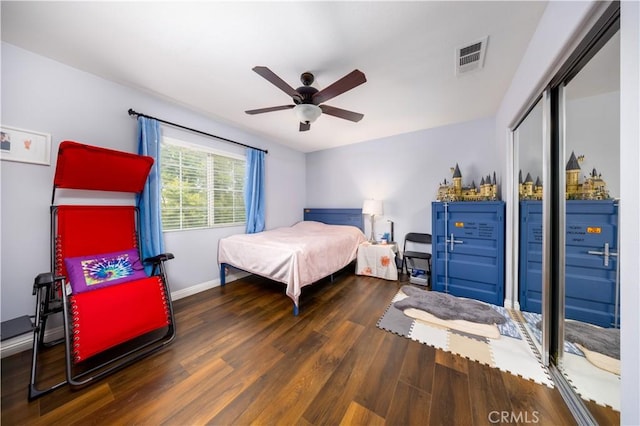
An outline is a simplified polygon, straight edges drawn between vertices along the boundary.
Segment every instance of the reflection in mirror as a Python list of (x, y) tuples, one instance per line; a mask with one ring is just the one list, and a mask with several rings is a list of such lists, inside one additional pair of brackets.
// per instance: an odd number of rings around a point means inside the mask
[(539, 100), (514, 132), (515, 169), (518, 173), (518, 180), (517, 184), (519, 204), (518, 239), (518, 295), (520, 308), (526, 329), (542, 358), (547, 363), (545, 353), (548, 348), (543, 342), (542, 323), (543, 316), (542, 303), (542, 260), (543, 238), (542, 204), (543, 148), (543, 101)]
[(619, 108), (620, 86), (619, 33), (616, 33), (570, 82), (562, 88), (564, 107), (566, 186), (565, 221), (564, 328), (564, 351), (560, 360), (559, 368), (580, 396), (602, 405), (608, 405), (619, 411), (620, 401), (619, 265), (618, 258), (618, 212), (620, 179), (619, 168), (620, 112)]

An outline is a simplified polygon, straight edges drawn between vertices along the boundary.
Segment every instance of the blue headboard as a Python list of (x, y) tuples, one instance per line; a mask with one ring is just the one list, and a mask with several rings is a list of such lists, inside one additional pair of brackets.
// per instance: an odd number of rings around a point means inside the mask
[(349, 225), (357, 227), (364, 232), (364, 223), (362, 213), (362, 209), (345, 209), (335, 208), (331, 209), (323, 208), (304, 208), (304, 221), (314, 221), (336, 225)]

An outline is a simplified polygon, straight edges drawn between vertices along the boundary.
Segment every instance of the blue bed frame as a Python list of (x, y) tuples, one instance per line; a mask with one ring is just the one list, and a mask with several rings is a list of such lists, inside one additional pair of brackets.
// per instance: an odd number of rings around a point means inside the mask
[[(362, 209), (348, 208), (343, 209), (337, 208), (328, 209), (326, 208), (305, 208), (303, 218), (306, 221), (315, 221), (333, 225), (349, 225), (357, 227), (364, 232), (364, 222), (362, 214)], [(226, 281), (226, 273), (225, 271), (227, 266), (233, 266), (226, 263), (220, 263), (220, 285), (225, 287)], [(294, 316), (298, 316), (299, 310), (298, 305), (294, 303), (293, 312)]]
[(349, 225), (357, 227), (364, 232), (364, 222), (362, 213), (362, 209), (338, 209), (316, 208), (306, 208), (304, 211), (304, 221), (315, 221), (335, 225)]

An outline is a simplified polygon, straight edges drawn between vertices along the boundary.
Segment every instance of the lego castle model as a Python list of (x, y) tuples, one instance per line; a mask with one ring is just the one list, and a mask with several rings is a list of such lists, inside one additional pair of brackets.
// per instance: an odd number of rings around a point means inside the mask
[(493, 174), (493, 180), (489, 175), (482, 177), (479, 188), (476, 185), (474, 180), (470, 186), (462, 187), (462, 175), (457, 163), (453, 172), (452, 183), (448, 183), (446, 179), (439, 186), (437, 197), (437, 201), (483, 201), (498, 200), (498, 195), (495, 171)]
[(542, 200), (542, 195), (543, 187), (539, 177), (537, 177), (535, 184), (529, 172), (523, 182), (522, 178), (522, 170), (519, 173), (519, 196), (520, 200)]
[[(571, 200), (600, 200), (609, 199), (610, 197), (606, 184), (601, 175), (594, 168), (589, 176), (585, 176), (583, 183), (579, 183), (580, 167), (579, 162), (584, 159), (584, 156), (576, 157), (573, 151), (566, 165), (566, 199)], [(529, 172), (523, 182), (522, 177), (522, 173), (520, 170), (519, 179), (519, 194), (521, 200), (542, 200), (542, 187), (539, 176), (534, 183)]]

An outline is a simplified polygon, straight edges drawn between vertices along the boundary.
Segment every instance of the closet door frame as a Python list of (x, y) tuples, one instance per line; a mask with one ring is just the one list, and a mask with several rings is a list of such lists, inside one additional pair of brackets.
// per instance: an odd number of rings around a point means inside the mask
[[(549, 188), (550, 193), (543, 196), (543, 223), (550, 226), (543, 231), (545, 240), (549, 238), (549, 250), (543, 250), (543, 258), (549, 261), (549, 268), (543, 270), (543, 276), (550, 274), (548, 287), (543, 283), (543, 304), (548, 310), (546, 314), (543, 308), (543, 326), (545, 316), (549, 322), (548, 337), (548, 353), (542, 357), (548, 356), (553, 364), (557, 366), (562, 362), (564, 342), (565, 298), (566, 191), (565, 154), (566, 140), (566, 118), (565, 87), (620, 29), (620, 3), (614, 0), (608, 7), (552, 79), (544, 93), (549, 93), (550, 105), (543, 110), (550, 114), (543, 118), (545, 129), (545, 148), (548, 141), (549, 158), (544, 157), (544, 166), (550, 166), (550, 175), (545, 177), (550, 184), (544, 186), (543, 190)], [(544, 301), (545, 288), (548, 300)], [(547, 142), (546, 131), (550, 131)], [(544, 203), (547, 199), (549, 195), (546, 209)]]
[(565, 155), (565, 87), (610, 39), (620, 28), (620, 1), (614, 1), (607, 5), (593, 26), (587, 31), (582, 39), (542, 90), (524, 111), (522, 115), (510, 129), (509, 139), (511, 146), (509, 150), (511, 179), (508, 193), (512, 200), (510, 219), (512, 232), (511, 253), (514, 265), (510, 275), (513, 282), (513, 306), (518, 306), (517, 296), (518, 272), (517, 265), (519, 245), (518, 215), (519, 211), (519, 196), (516, 183), (518, 158), (516, 130), (541, 98), (543, 117), (543, 150), (542, 155), (543, 167), (542, 264), (542, 324), (541, 358), (544, 365), (549, 368), (551, 375), (568, 407), (576, 419), (585, 424), (597, 424), (580, 398), (573, 390), (557, 367), (562, 361), (564, 344), (565, 289), (566, 198)]

